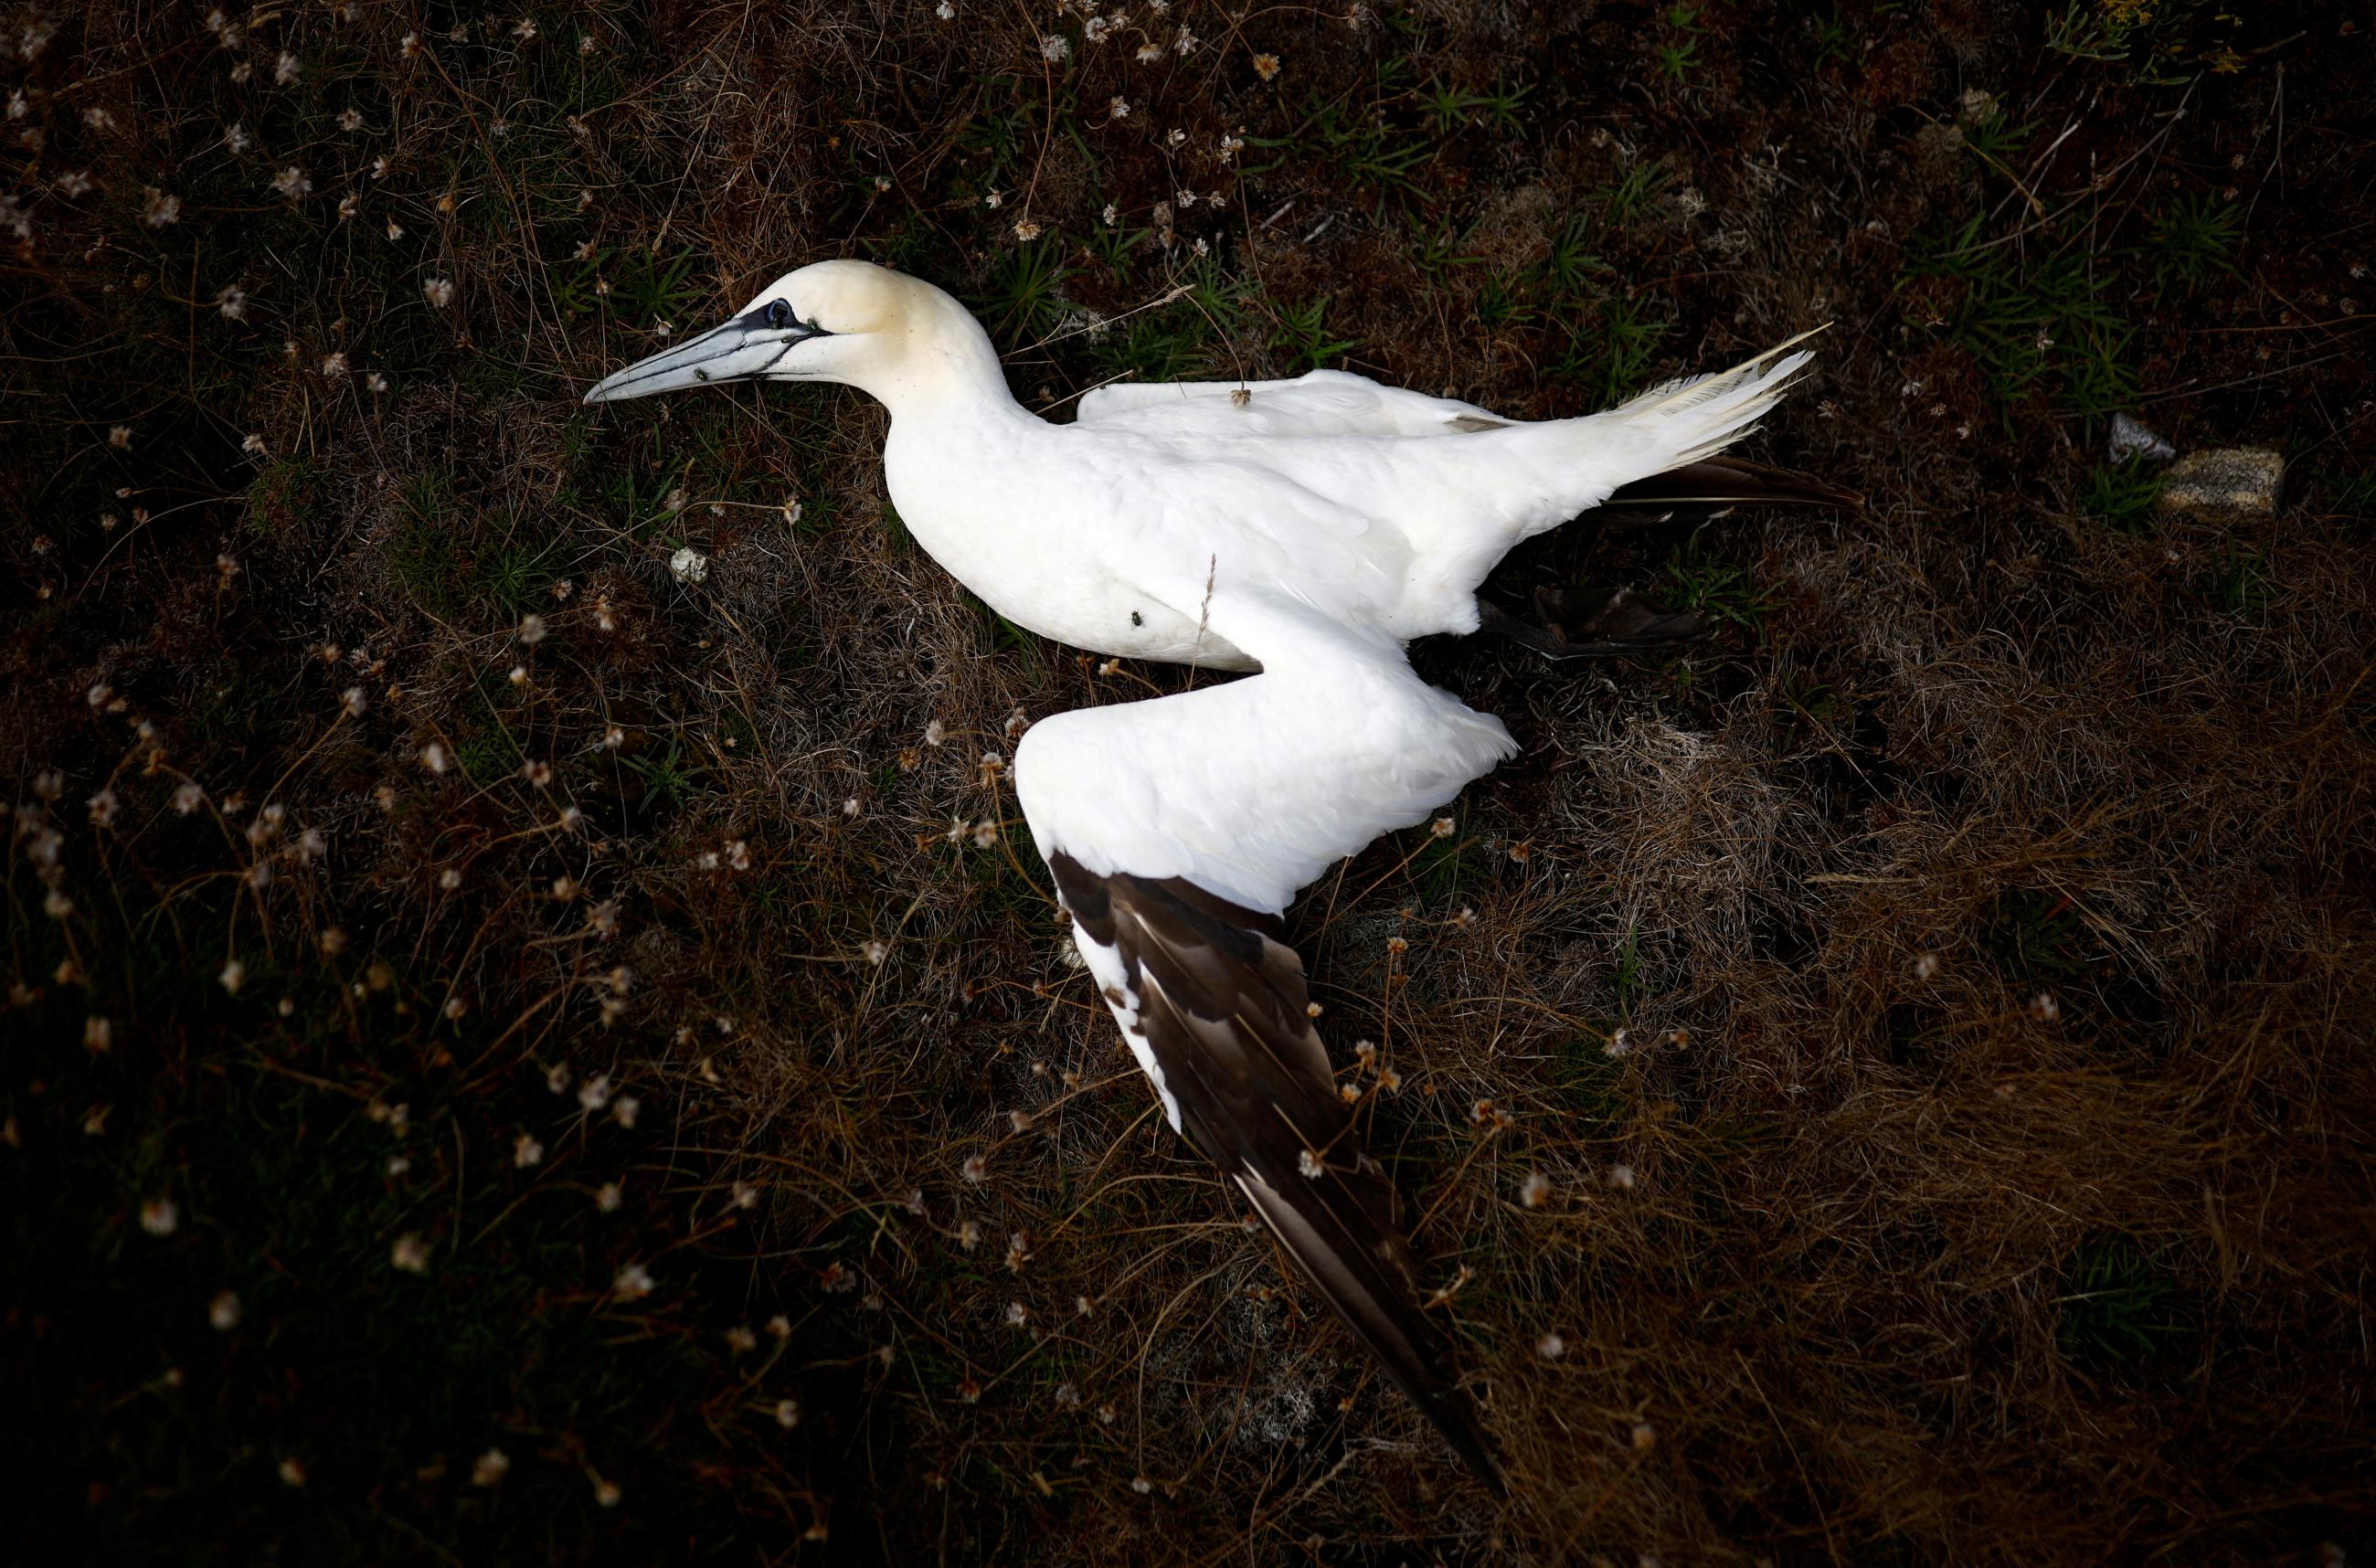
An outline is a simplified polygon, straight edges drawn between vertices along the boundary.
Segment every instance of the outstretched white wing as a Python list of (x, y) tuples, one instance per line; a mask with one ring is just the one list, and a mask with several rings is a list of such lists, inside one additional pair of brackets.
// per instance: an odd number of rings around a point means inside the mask
[(1033, 726), (1017, 752), (1016, 778), (1024, 811), (1073, 921), (1076, 944), (1174, 1127), (1191, 1138), (1243, 1193), (1304, 1276), (1480, 1477), (1498, 1487), (1499, 1467), (1442, 1339), (1421, 1308), (1417, 1264), (1403, 1232), (1392, 1180), (1363, 1150), (1311, 1016), (1304, 971), (1278, 918), (1299, 888), (1386, 830), (1413, 825), (1515, 749), (1503, 726), (1419, 680), (1392, 640), (1363, 636), (1270, 594), (1220, 592), (1208, 607), (1212, 629), (1264, 663), (1263, 673), (1185, 694), (1058, 715)]
[(1460, 434), (1498, 428), (1512, 422), (1473, 405), (1385, 386), (1352, 373), (1318, 369), (1295, 379), (1245, 382), (1119, 383), (1092, 390), (1080, 399), (1077, 421), (1147, 434), (1225, 438), (1252, 436), (1389, 435), (1407, 438)]

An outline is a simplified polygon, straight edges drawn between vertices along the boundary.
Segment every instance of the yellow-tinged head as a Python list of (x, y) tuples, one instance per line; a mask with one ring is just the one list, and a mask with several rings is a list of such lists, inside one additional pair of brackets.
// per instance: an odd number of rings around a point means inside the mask
[(927, 283), (871, 263), (832, 259), (799, 268), (778, 279), (721, 327), (612, 374), (586, 393), (586, 402), (622, 400), (689, 386), (755, 381), (837, 382), (867, 391), (898, 413), (951, 398), (1007, 397), (994, 350), (978, 322), (948, 294)]

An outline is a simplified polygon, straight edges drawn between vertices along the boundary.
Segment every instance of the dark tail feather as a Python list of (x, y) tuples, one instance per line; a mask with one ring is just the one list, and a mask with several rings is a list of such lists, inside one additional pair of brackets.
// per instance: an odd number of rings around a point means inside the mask
[[(1636, 514), (1645, 509), (1669, 512), (1752, 505), (1821, 505), (1860, 510), (1863, 498), (1816, 480), (1729, 456), (1717, 456), (1686, 465), (1619, 488), (1598, 510)], [(1646, 522), (1657, 519), (1620, 514), (1603, 519), (1611, 522)]]
[(1450, 1358), (1415, 1296), (1415, 1265), (1397, 1225), (1376, 1210), (1395, 1205), (1391, 1185), (1375, 1164), (1361, 1156), (1354, 1171), (1331, 1170), (1317, 1180), (1289, 1178), (1298, 1183), (1281, 1191), (1245, 1172), (1237, 1182), (1304, 1278), (1321, 1294), (1335, 1314), (1368, 1346), (1389, 1378), (1443, 1435), (1470, 1471), (1500, 1498), (1508, 1496), (1507, 1479), (1468, 1392), (1451, 1374)]

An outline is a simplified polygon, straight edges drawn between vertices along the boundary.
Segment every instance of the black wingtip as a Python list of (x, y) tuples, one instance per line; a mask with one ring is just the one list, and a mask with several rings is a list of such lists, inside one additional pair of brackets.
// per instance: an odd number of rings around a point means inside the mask
[(1859, 511), (1865, 505), (1862, 496), (1809, 477), (1729, 456), (1719, 456), (1689, 464), (1619, 488), (1602, 505), (1607, 508), (1693, 508), (1758, 505), (1816, 505)]
[(1097, 874), (1059, 849), (1048, 859), (1081, 942), (1118, 956), (1127, 979), (1109, 998), (1153, 1060), (1152, 1072), (1182, 1130), (1235, 1182), (1289, 1261), (1490, 1491), (1506, 1497), (1508, 1484), (1475, 1404), (1458, 1380), (1456, 1358), (1420, 1301), (1418, 1265), (1401, 1226), (1398, 1195), (1383, 1167), (1360, 1151), (1354, 1122), (1314, 1028), (1302, 967), (1277, 917), (1244, 908), (1178, 878), (1152, 881), (1123, 873)]
[(1479, 1411), (1465, 1388), (1455, 1388), (1446, 1393), (1413, 1400), (1431, 1422), (1443, 1435), (1472, 1476), (1500, 1501), (1507, 1501), (1510, 1494), (1508, 1479), (1495, 1443), (1484, 1428)]

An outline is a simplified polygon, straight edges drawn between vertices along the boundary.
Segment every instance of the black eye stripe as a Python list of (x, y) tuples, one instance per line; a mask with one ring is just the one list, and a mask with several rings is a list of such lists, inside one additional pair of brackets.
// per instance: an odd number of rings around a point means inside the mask
[(780, 328), (786, 325), (791, 315), (788, 303), (779, 299), (769, 303), (764, 314), (766, 324), (772, 327)]

